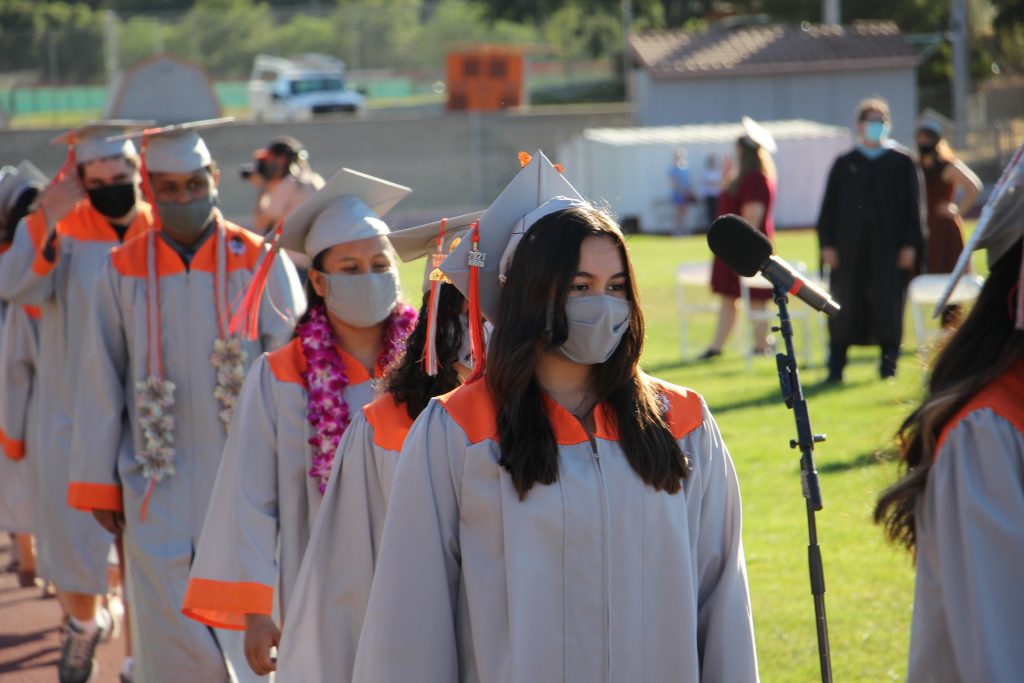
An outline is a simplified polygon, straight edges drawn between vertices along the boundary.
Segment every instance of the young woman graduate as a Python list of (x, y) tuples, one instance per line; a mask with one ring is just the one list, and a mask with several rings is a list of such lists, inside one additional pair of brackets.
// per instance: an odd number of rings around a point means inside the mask
[(939, 355), (932, 371), (924, 401), (905, 421), (899, 433), (907, 475), (881, 495), (875, 511), (875, 520), (884, 524), (888, 537), (912, 551), (917, 566), (907, 680), (911, 682), (984, 681), (991, 683), (1019, 681), (1024, 670), (1024, 584), (1021, 579), (1024, 562), (1024, 266), (1024, 147), (1020, 148), (995, 190), (957, 263), (936, 314), (940, 314), (951, 290), (969, 264), (972, 250), (986, 248), (991, 272), (973, 308)]
[(473, 346), (479, 350), (482, 336), (474, 312), (480, 309), (494, 324), (484, 376), (430, 402), (410, 430), (399, 457), (354, 671), (357, 682), (456, 681), (756, 681), (758, 674), (742, 544), (739, 490), (732, 463), (713, 420), (699, 395), (646, 376), (637, 369), (644, 331), (635, 278), (620, 229), (606, 214), (585, 203), (540, 152), (517, 175), (480, 220), (478, 233), (463, 241), (440, 268), (469, 299)]
[(357, 414), (340, 443), (324, 499), (304, 557), (283, 630), (277, 670), (281, 680), (332, 683), (343, 683), (350, 679), (385, 516), (388, 494), (402, 443), (413, 422), (431, 398), (456, 388), (470, 373), (473, 367), (464, 297), (455, 287), (443, 281), (436, 266), (467, 231), (478, 212), (394, 233), (391, 239), (403, 261), (431, 254), (425, 270), (423, 303), (418, 322), (407, 342), (405, 353), (383, 379), (383, 394)]
[(394, 251), (388, 239), (389, 229), (381, 218), (410, 192), (409, 188), (344, 168), (284, 221), (279, 247), (304, 253), (313, 261), (307, 288), (309, 307), (289, 344), (259, 358), (245, 380), (192, 568), (183, 613), (210, 626), (246, 630), (245, 647), (248, 664), (259, 676), (274, 670), (269, 650), (279, 642), (279, 630), (273, 613), (285, 620), (300, 564), (340, 440), (348, 428), (351, 417), (374, 397), (374, 383), (403, 351), (405, 340), (416, 321), (415, 310), (400, 301), (400, 286)]

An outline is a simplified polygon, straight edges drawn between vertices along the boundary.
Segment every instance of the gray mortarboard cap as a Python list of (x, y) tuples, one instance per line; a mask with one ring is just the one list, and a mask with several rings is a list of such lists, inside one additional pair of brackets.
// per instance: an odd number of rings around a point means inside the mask
[(101, 121), (91, 121), (58, 136), (52, 140), (52, 144), (60, 144), (74, 147), (76, 163), (84, 163), (104, 158), (129, 156), (137, 153), (135, 145), (123, 134), (142, 130), (150, 126), (155, 125), (155, 121), (129, 120), (103, 120)]
[(158, 128), (149, 128), (111, 137), (111, 141), (144, 137), (145, 143), (143, 158), (147, 172), (170, 173), (190, 173), (208, 166), (212, 163), (212, 157), (206, 144), (200, 135), (200, 131), (225, 125), (234, 121), (234, 117), (224, 117), (170, 125)]
[[(468, 233), (472, 223), (480, 218), (484, 212), (479, 211), (445, 219), (390, 233), (389, 239), (401, 259), (406, 262), (427, 256), (422, 287), (424, 292), (430, 289), (431, 273), (440, 266), (442, 260), (435, 260), (435, 254), (441, 253), (445, 258), (461, 241)], [(439, 252), (438, 239), (442, 231), (442, 223), (444, 234)]]
[(777, 150), (777, 146), (774, 138), (770, 132), (750, 117), (744, 116), (741, 121), (745, 133), (745, 137), (755, 145), (763, 148), (770, 153), (774, 154)]
[[(479, 300), (482, 314), (493, 323), (496, 319), (501, 287), (499, 278), (501, 262), (506, 260), (508, 246), (523, 218), (550, 200), (560, 197), (583, 202), (583, 198), (555, 167), (542, 152), (538, 151), (529, 162), (516, 175), (480, 218), (478, 251), (485, 260), (479, 274)], [(470, 267), (469, 259), (473, 246), (471, 239), (465, 238), (439, 268), (466, 297), (470, 299), (469, 282)]]
[(413, 190), (407, 187), (344, 167), (320, 189), (287, 216), (283, 224), (281, 246), (286, 249), (305, 253), (312, 258), (331, 246), (389, 234), (389, 228), (381, 218)]
[(25, 160), (17, 167), (7, 166), (0, 169), (0, 218), (6, 217), (25, 189), (32, 187), (43, 190), (50, 181), (31, 161)]
[[(1024, 236), (1024, 144), (1022, 144), (1003, 173), (984, 206), (975, 229), (960, 255), (933, 313), (936, 317), (940, 314), (959, 280), (965, 272), (970, 262), (972, 251), (986, 248), (988, 265), (992, 266)], [(1024, 292), (1018, 292), (1018, 310), (1022, 296)], [(1018, 319), (1018, 326), (1024, 325), (1024, 320)]]

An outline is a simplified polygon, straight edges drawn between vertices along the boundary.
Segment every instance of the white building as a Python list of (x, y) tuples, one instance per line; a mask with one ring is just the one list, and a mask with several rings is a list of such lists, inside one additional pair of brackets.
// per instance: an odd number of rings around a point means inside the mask
[(803, 25), (796, 27), (774, 24), (731, 24), (723, 22), (702, 33), (693, 33), (682, 30), (641, 33), (630, 37), (634, 60), (632, 90), (637, 124), (645, 126), (712, 123), (738, 120), (745, 115), (761, 120), (805, 119), (850, 128), (857, 103), (867, 96), (880, 95), (890, 103), (893, 119), (893, 137), (905, 144), (911, 143), (917, 110), (916, 73), (918, 55), (892, 22), (863, 22), (844, 27)]

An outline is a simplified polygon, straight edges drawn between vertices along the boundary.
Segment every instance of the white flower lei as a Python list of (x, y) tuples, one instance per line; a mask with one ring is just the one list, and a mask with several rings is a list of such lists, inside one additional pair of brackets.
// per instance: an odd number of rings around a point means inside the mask
[(210, 360), (211, 365), (216, 371), (216, 385), (214, 396), (220, 404), (219, 417), (226, 430), (230, 424), (245, 377), (248, 354), (241, 346), (241, 340), (237, 337), (227, 337), (214, 340), (214, 350)]
[(172, 411), (175, 403), (174, 393), (175, 387), (174, 383), (151, 374), (146, 380), (136, 381), (135, 388), (138, 419), (143, 435), (143, 446), (136, 454), (136, 460), (143, 465), (143, 473), (146, 478), (157, 481), (175, 473), (174, 462), (173, 433), (175, 421)]

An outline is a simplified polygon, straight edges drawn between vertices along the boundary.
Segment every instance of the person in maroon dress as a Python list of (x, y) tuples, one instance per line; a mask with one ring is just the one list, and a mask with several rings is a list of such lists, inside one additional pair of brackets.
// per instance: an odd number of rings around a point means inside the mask
[[(773, 210), (776, 192), (775, 171), (771, 155), (777, 149), (771, 134), (751, 119), (744, 117), (743, 122), (745, 133), (736, 143), (736, 157), (738, 162), (725, 178), (725, 186), (719, 197), (718, 216), (731, 213), (738, 215), (772, 239), (774, 235)], [(736, 305), (741, 293), (739, 277), (716, 255), (712, 265), (711, 290), (721, 299), (715, 335), (711, 344), (698, 359), (705, 360), (719, 356), (736, 322)], [(767, 321), (757, 321), (754, 326), (754, 348), (757, 353), (766, 352), (771, 348), (767, 337)], [(750, 289), (751, 308), (762, 311), (772, 296), (769, 289)]]

